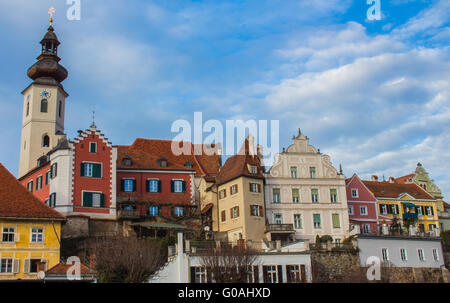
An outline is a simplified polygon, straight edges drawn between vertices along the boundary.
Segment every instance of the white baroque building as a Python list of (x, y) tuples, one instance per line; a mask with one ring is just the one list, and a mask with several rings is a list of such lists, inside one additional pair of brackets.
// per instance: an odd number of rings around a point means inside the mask
[(299, 130), (298, 135), (293, 137), (293, 144), (275, 156), (274, 164), (266, 173), (265, 196), (266, 215), (268, 224), (266, 229), (267, 237), (271, 240), (298, 240), (307, 239), (313, 244), (317, 235), (321, 236), (328, 235), (332, 236), (334, 242), (342, 242), (349, 234), (349, 222), (345, 180), (345, 176), (334, 168), (330, 161), (330, 157), (321, 153), (308, 143), (308, 139)]

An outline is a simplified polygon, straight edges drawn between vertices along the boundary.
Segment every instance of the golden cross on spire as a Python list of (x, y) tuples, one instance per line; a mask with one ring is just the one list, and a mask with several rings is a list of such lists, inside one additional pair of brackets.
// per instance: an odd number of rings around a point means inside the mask
[(48, 12), (50, 16), (50, 25), (52, 25), (53, 19), (53, 15), (55, 12), (55, 8), (53, 7), (51, 7)]

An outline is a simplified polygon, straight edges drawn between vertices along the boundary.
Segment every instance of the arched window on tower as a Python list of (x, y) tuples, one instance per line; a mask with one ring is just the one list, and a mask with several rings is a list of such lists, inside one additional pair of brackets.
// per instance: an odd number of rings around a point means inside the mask
[(26, 108), (26, 116), (30, 115), (29, 114), (30, 104), (28, 100)]
[(41, 111), (42, 113), (46, 113), (48, 110), (48, 101), (46, 99), (42, 99), (41, 102)]
[(58, 114), (60, 118), (62, 114), (62, 101), (59, 101), (58, 108)]
[(43, 140), (42, 146), (45, 147), (49, 147), (50, 145), (50, 139), (48, 135), (44, 135)]

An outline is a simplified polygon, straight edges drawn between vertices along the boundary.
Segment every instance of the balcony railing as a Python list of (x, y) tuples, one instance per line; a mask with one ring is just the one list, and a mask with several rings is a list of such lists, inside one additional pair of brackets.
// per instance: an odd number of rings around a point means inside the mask
[(119, 210), (118, 213), (118, 217), (121, 218), (126, 218), (130, 219), (139, 218), (141, 216), (139, 212), (139, 210)]
[(405, 220), (410, 219), (418, 219), (418, 214), (416, 213), (404, 213), (403, 215), (403, 219)]
[(266, 232), (295, 232), (294, 229), (293, 224), (270, 224), (266, 225)]

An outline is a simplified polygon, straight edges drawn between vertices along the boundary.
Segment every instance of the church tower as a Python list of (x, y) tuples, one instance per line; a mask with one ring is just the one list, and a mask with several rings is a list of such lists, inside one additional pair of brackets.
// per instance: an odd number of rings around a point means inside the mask
[(50, 18), (50, 25), (47, 32), (41, 42), (41, 53), (37, 58), (37, 62), (29, 68), (27, 74), (33, 81), (22, 93), (24, 97), (19, 170), (19, 178), (23, 176), (37, 166), (37, 160), (48, 152), (57, 145), (61, 139), (65, 137), (64, 133), (65, 103), (68, 96), (61, 83), (67, 78), (69, 72), (58, 62), (61, 60), (58, 56), (58, 47), (60, 44), (52, 26), (52, 18)]

